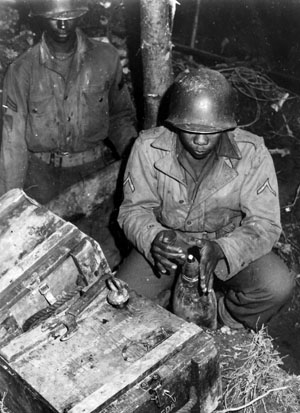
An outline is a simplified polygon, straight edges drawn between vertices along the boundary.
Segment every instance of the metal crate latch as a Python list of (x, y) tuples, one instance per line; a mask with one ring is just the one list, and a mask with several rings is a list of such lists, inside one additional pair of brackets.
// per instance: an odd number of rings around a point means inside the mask
[(153, 400), (159, 408), (163, 407), (165, 404), (169, 404), (171, 403), (175, 404), (177, 400), (175, 394), (166, 389), (162, 386), (162, 382), (161, 378), (159, 374), (155, 373), (148, 379), (142, 382), (140, 386), (143, 390), (148, 391), (151, 396), (151, 400)]

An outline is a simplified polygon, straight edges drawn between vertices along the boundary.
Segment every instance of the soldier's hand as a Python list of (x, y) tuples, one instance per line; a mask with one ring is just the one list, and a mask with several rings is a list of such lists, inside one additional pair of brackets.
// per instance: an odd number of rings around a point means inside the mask
[(165, 274), (172, 271), (176, 270), (178, 264), (183, 263), (186, 257), (186, 254), (180, 246), (176, 244), (176, 235), (175, 231), (171, 230), (163, 230), (157, 234), (152, 243), (151, 250), (152, 255), (154, 259), (155, 265), (159, 272)]
[(213, 285), (213, 274), (219, 260), (223, 258), (224, 256), (223, 250), (221, 248), (216, 242), (207, 240), (198, 240), (197, 244), (200, 249), (200, 287), (204, 293), (212, 291)]

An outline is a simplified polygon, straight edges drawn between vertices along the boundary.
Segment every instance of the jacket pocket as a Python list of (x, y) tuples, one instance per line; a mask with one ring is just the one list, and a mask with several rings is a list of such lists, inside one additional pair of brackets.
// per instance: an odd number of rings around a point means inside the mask
[(104, 89), (98, 85), (91, 85), (87, 88), (82, 90), (83, 114), (83, 124), (86, 134), (91, 135), (96, 134), (100, 128), (105, 130), (106, 134), (108, 130), (109, 118), (108, 95), (105, 89)]
[(224, 207), (221, 206), (214, 209), (210, 209), (206, 210), (204, 217), (204, 221), (205, 231), (210, 232), (215, 232), (218, 238), (219, 238), (234, 231), (235, 228), (239, 226), (242, 218), (241, 212)]
[(222, 228), (216, 231), (216, 238), (220, 238), (225, 236), (232, 232), (233, 232), (236, 227), (236, 226), (234, 222), (230, 222), (229, 224)]
[(58, 130), (57, 113), (57, 109), (55, 100), (53, 96), (42, 96), (44, 97), (33, 98), (29, 101), (29, 106), (28, 125), (30, 132), (32, 143), (40, 143), (47, 142), (54, 136), (58, 136), (59, 132)]
[(49, 116), (53, 116), (54, 115), (53, 110), (55, 105), (54, 104), (55, 101), (53, 96), (51, 95), (49, 96), (43, 96), (36, 98), (31, 98), (29, 104), (29, 113), (32, 118), (37, 119), (38, 119), (45, 116), (45, 115)]

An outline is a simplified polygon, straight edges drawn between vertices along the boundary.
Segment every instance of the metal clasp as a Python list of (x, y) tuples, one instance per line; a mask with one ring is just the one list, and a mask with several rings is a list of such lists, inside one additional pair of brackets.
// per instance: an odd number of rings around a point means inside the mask
[(51, 165), (55, 167), (62, 167), (63, 159), (65, 157), (70, 155), (70, 152), (66, 151), (62, 151), (58, 152), (58, 151), (56, 152), (51, 152), (50, 154), (50, 158), (49, 165)]
[(49, 304), (52, 305), (56, 302), (56, 299), (52, 293), (50, 289), (50, 288), (47, 283), (46, 283), (39, 285), (39, 291), (41, 295), (43, 295)]
[(174, 393), (172, 393), (168, 390), (163, 388), (160, 375), (156, 373), (147, 381), (145, 381), (141, 383), (141, 388), (146, 391), (148, 391), (151, 396), (151, 400), (153, 400), (159, 408), (163, 407), (165, 404), (171, 400), (174, 403), (176, 403), (176, 398)]

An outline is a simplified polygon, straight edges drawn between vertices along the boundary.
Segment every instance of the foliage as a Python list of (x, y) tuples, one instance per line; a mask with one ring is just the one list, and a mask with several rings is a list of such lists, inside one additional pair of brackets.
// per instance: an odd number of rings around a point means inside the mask
[(265, 329), (261, 329), (258, 333), (254, 333), (251, 342), (237, 349), (239, 350), (233, 356), (234, 360), (229, 358), (226, 364), (224, 363), (222, 372), (223, 376), (223, 393), (222, 404), (223, 410), (216, 410), (220, 413), (231, 412), (236, 411), (246, 413), (255, 413), (259, 412), (272, 413), (296, 413), (300, 411), (300, 378), (296, 376), (287, 374), (281, 367), (283, 363), (278, 353), (273, 346), (272, 340), (267, 334)]

